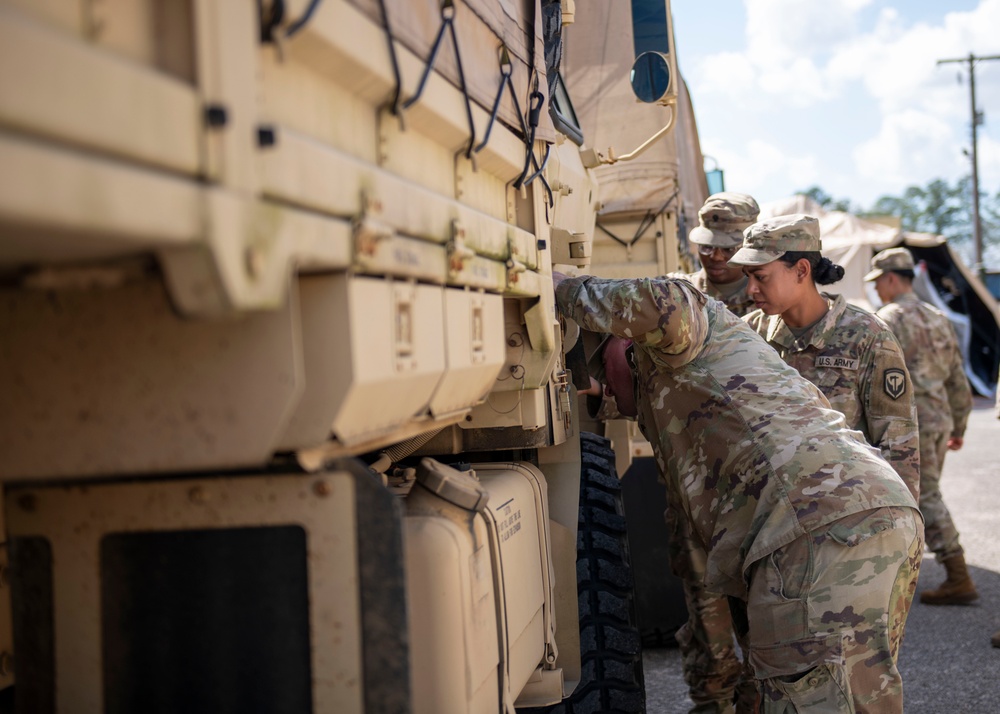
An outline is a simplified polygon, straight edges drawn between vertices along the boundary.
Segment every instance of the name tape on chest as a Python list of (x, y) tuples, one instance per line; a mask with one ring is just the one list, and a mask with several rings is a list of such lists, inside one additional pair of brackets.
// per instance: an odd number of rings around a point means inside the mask
[(815, 367), (825, 367), (852, 370), (858, 370), (859, 360), (851, 358), (832, 356), (817, 356), (815, 363)]

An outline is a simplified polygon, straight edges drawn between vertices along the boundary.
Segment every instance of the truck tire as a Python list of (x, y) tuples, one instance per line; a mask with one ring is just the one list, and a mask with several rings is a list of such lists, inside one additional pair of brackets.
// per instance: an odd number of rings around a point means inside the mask
[(577, 573), (581, 640), (582, 680), (569, 698), (553, 706), (522, 711), (543, 714), (594, 714), (598, 713), (641, 714), (645, 713), (645, 696), (640, 637), (637, 623), (633, 584), (620, 483), (614, 466), (614, 454), (607, 439), (585, 431), (581, 436), (582, 464), (578, 538)]

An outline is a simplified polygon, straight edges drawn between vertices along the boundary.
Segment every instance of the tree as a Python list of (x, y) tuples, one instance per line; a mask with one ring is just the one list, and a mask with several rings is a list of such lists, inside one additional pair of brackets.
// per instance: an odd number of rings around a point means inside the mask
[(851, 203), (849, 199), (835, 199), (818, 186), (813, 186), (808, 189), (803, 191), (798, 191), (796, 195), (803, 195), (815, 201), (822, 207), (828, 210), (850, 212), (852, 211)]
[[(943, 179), (935, 179), (923, 186), (909, 186), (899, 196), (885, 195), (876, 200), (869, 211), (853, 210), (848, 199), (837, 200), (817, 185), (798, 193), (810, 198), (828, 210), (840, 210), (853, 212), (861, 216), (890, 215), (899, 218), (902, 231), (931, 233), (944, 236), (952, 247), (960, 253), (967, 264), (971, 265), (975, 262), (973, 241), (972, 214), (972, 183), (969, 175), (951, 184)], [(983, 239), (983, 260), (985, 265), (1000, 268), (1000, 190), (992, 196), (982, 194), (980, 202), (980, 217)]]

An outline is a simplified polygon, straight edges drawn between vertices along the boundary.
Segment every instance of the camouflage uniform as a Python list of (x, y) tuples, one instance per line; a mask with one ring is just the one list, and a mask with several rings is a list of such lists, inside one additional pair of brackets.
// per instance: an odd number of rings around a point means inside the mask
[[(665, 517), (670, 534), (669, 553), (672, 570), (682, 581), (689, 618), (675, 635), (682, 653), (684, 675), (694, 707), (689, 714), (732, 714), (734, 696), (739, 698), (738, 711), (752, 710), (756, 695), (752, 681), (741, 681), (741, 665), (734, 646), (734, 630), (727, 596), (708, 591), (703, 583), (705, 555), (695, 539), (690, 525), (676, 499), (668, 499)], [(699, 226), (690, 231), (689, 240), (693, 245), (732, 248), (742, 245), (744, 229), (756, 221), (760, 207), (750, 195), (731, 192), (710, 195), (699, 212)], [(742, 276), (738, 286), (727, 286), (725, 293), (710, 280), (705, 268), (684, 277), (703, 293), (724, 303), (731, 312), (741, 317), (754, 309), (754, 302), (746, 292), (747, 278)]]
[(685, 276), (697, 289), (709, 296), (723, 302), (729, 310), (737, 316), (742, 317), (754, 310), (754, 302), (747, 293), (747, 279), (744, 277), (739, 288), (735, 291), (725, 295), (712, 283), (708, 280), (707, 273), (703, 269)]
[[(747, 616), (739, 622), (768, 713), (810, 706), (819, 711), (902, 712), (902, 686), (896, 663), (899, 642), (915, 586), (922, 537), (916, 505), (901, 479), (875, 450), (861, 440), (815, 386), (803, 379), (742, 321), (681, 279), (606, 280), (570, 277), (559, 284), (555, 297), (562, 312), (585, 328), (632, 339), (640, 426), (652, 445), (670, 497), (678, 500), (704, 553), (705, 587), (724, 594)], [(776, 590), (767, 584), (771, 578), (785, 583)]]
[[(954, 331), (947, 317), (909, 291), (879, 309), (876, 314), (886, 322), (900, 343), (913, 385), (918, 417), (920, 445), (920, 493), (919, 506), (925, 520), (927, 546), (940, 562), (964, 552), (959, 542), (959, 534), (941, 495), (940, 480), (949, 436), (963, 437), (972, 407), (971, 390), (964, 372), (963, 361)], [(895, 249), (878, 254), (873, 261), (874, 270), (864, 277), (873, 281), (886, 270), (913, 270), (912, 256), (904, 249)]]
[(849, 427), (862, 432), (869, 443), (879, 449), (907, 485), (914, 498), (918, 498), (920, 481), (918, 431), (912, 388), (901, 348), (889, 328), (873, 314), (847, 303), (843, 296), (824, 295), (830, 306), (829, 310), (807, 335), (796, 337), (779, 315), (768, 316), (758, 309), (743, 319), (776, 349), (781, 358), (822, 391), (834, 408), (844, 414)]

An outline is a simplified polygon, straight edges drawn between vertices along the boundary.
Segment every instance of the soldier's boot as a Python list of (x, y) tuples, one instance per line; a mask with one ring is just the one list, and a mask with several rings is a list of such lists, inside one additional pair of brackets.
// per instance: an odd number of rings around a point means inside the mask
[(980, 598), (968, 572), (963, 553), (949, 557), (941, 562), (946, 568), (947, 578), (937, 589), (922, 592), (920, 596), (920, 602), (931, 605), (949, 605), (968, 604)]
[(992, 635), (991, 639), (991, 643), (993, 647), (1000, 648), (1000, 631), (998, 631)]

